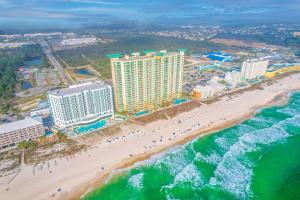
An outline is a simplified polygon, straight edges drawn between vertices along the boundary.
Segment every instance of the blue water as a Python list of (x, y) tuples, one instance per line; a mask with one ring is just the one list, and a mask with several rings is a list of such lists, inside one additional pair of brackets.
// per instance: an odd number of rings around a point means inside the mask
[(78, 74), (85, 75), (91, 75), (91, 72), (89, 70), (82, 68), (84, 69), (76, 69), (76, 73)]
[(30, 60), (26, 60), (25, 59), (24, 64), (29, 67), (34, 66), (40, 65), (42, 62), (41, 58), (39, 57), (37, 58), (35, 58)]
[(79, 134), (83, 134), (89, 132), (94, 131), (98, 129), (103, 128), (106, 124), (107, 121), (105, 120), (101, 120), (90, 124), (81, 126), (77, 128), (76, 127), (74, 131)]
[(139, 112), (134, 114), (134, 117), (139, 117), (143, 115), (147, 114), (150, 112), (147, 110), (143, 110), (145, 111), (141, 111)]
[(53, 132), (51, 131), (46, 131), (45, 134), (45, 136), (48, 136), (53, 134)]
[(32, 88), (32, 84), (31, 83), (27, 81), (23, 81), (22, 87), (24, 90)]
[(188, 101), (188, 99), (184, 98), (180, 99), (177, 99), (173, 101), (174, 106), (175, 105), (178, 105), (184, 103)]

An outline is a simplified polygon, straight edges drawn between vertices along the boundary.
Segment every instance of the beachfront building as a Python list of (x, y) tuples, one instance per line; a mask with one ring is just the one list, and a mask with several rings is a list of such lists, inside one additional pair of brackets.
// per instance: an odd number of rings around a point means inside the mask
[(284, 64), (282, 65), (274, 65), (268, 68), (265, 74), (265, 77), (270, 79), (271, 78), (272, 78), (280, 74), (286, 73), (289, 72), (295, 72), (300, 71), (300, 65), (298, 64), (294, 65), (288, 64)]
[(253, 60), (248, 60), (243, 62), (242, 67), (242, 71), (241, 69), (242, 76), (244, 80), (250, 80), (258, 78), (264, 76), (269, 64), (269, 61), (264, 59), (251, 59)]
[(45, 134), (43, 124), (40, 122), (34, 119), (30, 118), (25, 118), (25, 119), (1, 125), (0, 126), (0, 150), (5, 149), (11, 147), (16, 147), (17, 144), (23, 141), (27, 141), (32, 140), (44, 135)]
[(119, 112), (129, 112), (131, 113), (139, 111), (143, 109), (155, 109), (167, 104), (173, 100), (182, 96), (183, 67), (184, 61), (184, 49), (179, 49), (178, 52), (168, 52), (164, 50), (161, 51), (149, 50), (142, 53), (134, 53), (130, 56), (122, 56), (118, 54), (107, 55), (111, 58), (112, 74), (115, 103), (116, 110)]
[(226, 88), (226, 86), (220, 83), (212, 82), (211, 81), (208, 85), (202, 86), (201, 85), (197, 86), (193, 89), (193, 95), (195, 99), (195, 100), (200, 101), (206, 100), (210, 98), (215, 97), (222, 93)]
[(112, 90), (111, 86), (101, 81), (93, 81), (85, 83), (69, 86), (71, 87), (52, 91), (48, 92), (48, 97), (55, 125), (59, 128), (64, 128), (78, 124), (89, 123), (99, 119), (103, 119), (110, 118), (114, 117), (114, 110), (113, 101)]
[(229, 72), (225, 73), (225, 81), (234, 87), (238, 85), (238, 84), (242, 82), (242, 77), (241, 72), (235, 71), (231, 71), (233, 72)]

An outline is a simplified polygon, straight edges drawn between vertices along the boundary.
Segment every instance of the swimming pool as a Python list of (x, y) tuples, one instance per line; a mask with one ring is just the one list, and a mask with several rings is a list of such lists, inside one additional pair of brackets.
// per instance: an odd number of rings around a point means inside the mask
[(188, 99), (184, 98), (180, 99), (177, 99), (173, 101), (173, 103), (174, 105), (178, 105), (188, 101)]
[(107, 122), (106, 120), (100, 120), (98, 121), (97, 121), (93, 123), (85, 125), (79, 126), (79, 127), (74, 129), (74, 132), (78, 134), (82, 134), (90, 132), (97, 130), (106, 126)]
[(148, 110), (144, 110), (139, 112), (138, 112), (134, 114), (134, 117), (139, 117), (143, 115), (147, 114), (150, 112)]

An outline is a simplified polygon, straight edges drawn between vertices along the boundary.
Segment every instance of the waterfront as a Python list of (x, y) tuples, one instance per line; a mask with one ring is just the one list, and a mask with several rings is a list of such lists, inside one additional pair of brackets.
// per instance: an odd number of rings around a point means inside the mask
[[(129, 123), (120, 126), (114, 134), (109, 134), (97, 142), (94, 139), (97, 133), (84, 136), (86, 142), (93, 141), (90, 147), (83, 152), (70, 156), (50, 160), (45, 163), (39, 164), (37, 170), (33, 170), (37, 167), (29, 165), (22, 165), (21, 170), (15, 177), (9, 176), (0, 178), (0, 199), (77, 199), (88, 191), (103, 184), (114, 172), (131, 166), (140, 161), (147, 160), (152, 156), (178, 145), (182, 145), (187, 143), (197, 137), (209, 134), (213, 131), (220, 130), (238, 123), (252, 116), (256, 110), (266, 106), (283, 104), (287, 97), (287, 93), (291, 91), (300, 89), (300, 74), (294, 74), (287, 77), (283, 77), (272, 84), (268, 82), (261, 85), (261, 87), (248, 89), (248, 90), (222, 97), (216, 101), (209, 104), (203, 104), (192, 110), (179, 114), (168, 119), (154, 121), (144, 125), (140, 125)], [(184, 104), (178, 106), (184, 106)]]
[(103, 187), (86, 196), (84, 200), (104, 199), (206, 199), (210, 198), (217, 199), (260, 199), (264, 200), (271, 199), (300, 199), (300, 178), (299, 174), (300, 160), (300, 111), (300, 92), (296, 92), (292, 97), (288, 104), (284, 106), (274, 107), (264, 109), (250, 119), (242, 123), (214, 134), (199, 138), (185, 145), (177, 147), (165, 153), (155, 156), (136, 167), (113, 179)]

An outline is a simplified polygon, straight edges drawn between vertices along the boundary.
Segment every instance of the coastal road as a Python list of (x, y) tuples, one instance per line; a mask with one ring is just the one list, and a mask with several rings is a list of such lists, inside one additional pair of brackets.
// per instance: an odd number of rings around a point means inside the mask
[(48, 44), (45, 40), (39, 40), (39, 44), (40, 44), (45, 54), (51, 63), (58, 72), (64, 83), (68, 86), (73, 84), (73, 81), (67, 75), (64, 71), (61, 65), (57, 60), (53, 54), (52, 55), (51, 49)]

